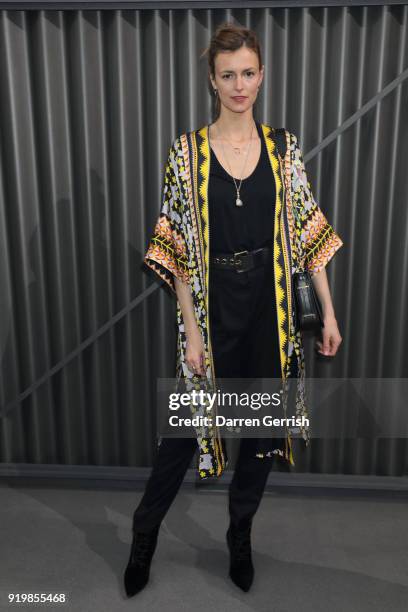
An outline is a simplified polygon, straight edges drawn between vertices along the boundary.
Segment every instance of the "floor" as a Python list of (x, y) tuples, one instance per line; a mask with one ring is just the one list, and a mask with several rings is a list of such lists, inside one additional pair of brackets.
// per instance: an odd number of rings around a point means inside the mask
[[(408, 608), (408, 561), (407, 498), (339, 492), (333, 495), (314, 491), (300, 493), (288, 491), (266, 492), (254, 522), (252, 539), (255, 580), (249, 593), (241, 592), (229, 579), (225, 532), (228, 525), (227, 492), (182, 488), (162, 525), (147, 587), (133, 598), (127, 599), (121, 579), (130, 551), (132, 512), (142, 495), (141, 491), (93, 490), (9, 485), (0, 486), (0, 524), (1, 536), (0, 609), (59, 610), (81, 612), (136, 610), (142, 612), (192, 610), (196, 612), (221, 611), (291, 612), (382, 611), (405, 612)], [(8, 593), (30, 593), (65, 594), (66, 603), (8, 604)]]

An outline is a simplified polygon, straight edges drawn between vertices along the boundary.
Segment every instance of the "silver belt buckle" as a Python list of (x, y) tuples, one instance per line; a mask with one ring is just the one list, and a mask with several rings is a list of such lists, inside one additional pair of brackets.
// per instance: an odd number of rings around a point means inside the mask
[(243, 261), (242, 260), (239, 256), (246, 255), (248, 255), (248, 250), (244, 250), (244, 251), (234, 253), (234, 264), (238, 273), (246, 271), (245, 270), (245, 268), (242, 268)]

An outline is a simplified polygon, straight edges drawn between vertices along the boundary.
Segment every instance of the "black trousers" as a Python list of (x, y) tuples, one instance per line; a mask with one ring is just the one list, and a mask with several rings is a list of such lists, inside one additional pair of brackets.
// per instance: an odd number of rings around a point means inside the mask
[[(210, 328), (216, 377), (223, 378), (280, 377), (280, 370), (272, 262), (243, 273), (212, 268), (210, 272)], [(144, 494), (133, 516), (133, 531), (148, 531), (160, 524), (172, 503), (179, 489), (198, 446), (196, 438), (162, 438)], [(250, 525), (261, 501), (273, 458), (259, 458), (255, 457), (257, 438), (241, 438), (238, 458), (229, 490), (229, 511), (231, 522), (239, 528), (244, 528)]]

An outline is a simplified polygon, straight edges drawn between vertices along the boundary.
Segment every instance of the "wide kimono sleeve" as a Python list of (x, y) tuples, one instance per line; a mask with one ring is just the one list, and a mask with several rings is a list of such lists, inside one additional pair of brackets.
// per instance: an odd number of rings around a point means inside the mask
[(175, 276), (185, 283), (189, 283), (189, 270), (187, 250), (183, 229), (183, 206), (178, 178), (176, 140), (170, 148), (167, 160), (165, 165), (161, 207), (144, 259), (145, 264), (158, 274), (171, 288), (175, 293)]
[(295, 217), (296, 231), (301, 242), (305, 268), (309, 271), (312, 276), (324, 268), (343, 244), (342, 240), (330, 224), (315, 200), (312, 191), (306, 172), (302, 153), (295, 135), (291, 133), (291, 171), (293, 202), (295, 209)]

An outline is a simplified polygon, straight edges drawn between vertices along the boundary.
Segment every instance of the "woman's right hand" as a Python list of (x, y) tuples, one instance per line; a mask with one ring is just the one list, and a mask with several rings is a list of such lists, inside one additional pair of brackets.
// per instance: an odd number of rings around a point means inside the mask
[(193, 329), (186, 333), (187, 340), (186, 341), (186, 348), (185, 359), (187, 367), (195, 374), (203, 376), (205, 375), (205, 348), (201, 333), (197, 325), (195, 325)]

